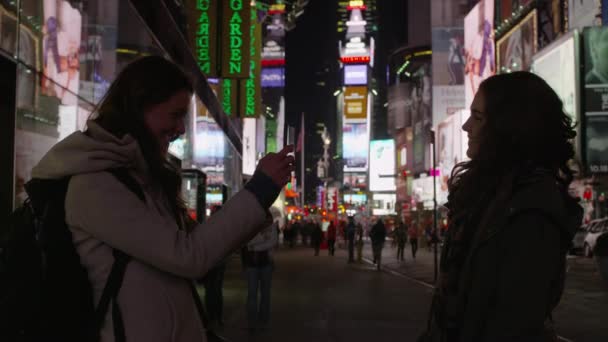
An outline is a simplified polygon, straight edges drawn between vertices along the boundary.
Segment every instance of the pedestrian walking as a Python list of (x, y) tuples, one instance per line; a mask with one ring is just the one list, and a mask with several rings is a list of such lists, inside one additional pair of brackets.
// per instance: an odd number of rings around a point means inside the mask
[[(186, 73), (173, 63), (161, 57), (147, 56), (127, 65), (114, 81), (88, 123), (86, 132), (75, 132), (52, 147), (32, 171), (33, 179), (50, 181), (69, 178), (65, 200), (59, 203), (74, 243), (74, 252), (78, 255), (94, 291), (94, 303), (98, 303), (103, 293), (111, 295), (112, 310), (102, 317), (101, 340), (106, 341), (123, 340), (128, 336), (131, 341), (207, 341), (202, 321), (198, 314), (201, 305), (192, 280), (202, 278), (209, 270), (250, 237), (263, 229), (267, 212), (288, 180), (293, 169), (294, 159), (288, 155), (292, 148), (287, 148), (277, 154), (271, 153), (261, 159), (251, 180), (212, 219), (199, 224), (190, 219), (181, 196), (181, 175), (168, 160), (169, 143), (185, 133), (185, 122), (193, 94), (193, 86)], [(123, 272), (117, 295), (103, 291), (111, 271)], [(45, 181), (28, 186), (45, 186)]]
[(348, 218), (348, 223), (345, 228), (345, 234), (348, 241), (348, 263), (353, 263), (354, 261), (354, 248), (355, 238), (356, 228), (354, 219), (353, 215)]
[(258, 234), (247, 244), (243, 251), (243, 261), (246, 272), (248, 288), (247, 299), (247, 315), (249, 331), (253, 333), (257, 330), (267, 328), (270, 319), (271, 289), (272, 275), (274, 267), (272, 252), (278, 238), (276, 234), (276, 221)]
[(407, 240), (407, 228), (405, 224), (398, 218), (396, 222), (396, 226), (394, 232), (394, 238), (397, 244), (397, 260), (404, 261), (404, 251)]
[(315, 256), (319, 256), (320, 247), (323, 240), (323, 232), (320, 225), (317, 223), (313, 222), (311, 222), (312, 231), (311, 236), (311, 241), (313, 245), (315, 252)]
[(567, 192), (574, 175), (568, 164), (575, 155), (572, 142), (576, 135), (572, 119), (564, 112), (562, 101), (546, 82), (534, 74), (527, 72), (516, 72), (490, 77), (483, 82), (471, 105), (471, 115), (462, 128), (469, 136), (467, 155), (471, 160), (456, 165), (449, 182), (448, 213), (449, 227), (441, 255), (440, 276), (433, 301), (430, 329), (424, 337), (426, 341), (557, 341), (551, 314), (559, 302), (564, 288), (566, 255), (575, 232), (582, 222), (582, 208)]
[[(204, 300), (210, 326), (216, 324), (221, 327), (224, 325), (223, 316), (223, 286), (226, 267), (226, 259), (222, 260), (207, 273), (203, 279), (203, 283), (205, 288), (205, 295)], [(218, 205), (213, 207), (210, 214), (213, 215), (220, 211), (222, 207)]]
[(377, 265), (377, 269), (380, 270), (381, 264), (382, 251), (386, 238), (387, 233), (386, 228), (382, 219), (380, 218), (372, 228), (370, 232), (370, 237), (372, 245), (373, 257), (373, 262)]
[(356, 227), (356, 235), (357, 261), (358, 263), (362, 263), (362, 254), (364, 243), (363, 239), (364, 233), (364, 229), (360, 222), (358, 223)]
[(335, 246), (337, 233), (336, 226), (335, 226), (333, 221), (330, 221), (329, 224), (327, 234), (328, 249), (330, 257), (335, 255)]
[(410, 243), (412, 255), (412, 257), (415, 261), (416, 257), (416, 255), (418, 248), (418, 230), (416, 226), (410, 223), (410, 225), (408, 229), (408, 235)]

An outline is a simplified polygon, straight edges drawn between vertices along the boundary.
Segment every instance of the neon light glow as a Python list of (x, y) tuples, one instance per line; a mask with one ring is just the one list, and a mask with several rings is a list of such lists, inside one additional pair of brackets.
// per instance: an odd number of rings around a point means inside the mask
[(261, 63), (263, 67), (282, 66), (286, 65), (285, 64), (285, 59), (273, 59), (271, 60), (262, 60), (262, 62)]
[(341, 58), (341, 62), (347, 64), (358, 64), (369, 63), (371, 59), (370, 58), (369, 56), (344, 56), (342, 57)]
[(198, 24), (196, 32), (196, 46), (195, 46), (198, 65), (202, 73), (209, 74), (211, 70), (210, 36), (210, 18), (209, 14), (210, 4), (210, 0), (197, 0), (197, 9), (200, 13), (197, 23)]
[(232, 103), (232, 80), (230, 79), (223, 79), (222, 82), (222, 105), (225, 113), (229, 116), (231, 116), (233, 112)]

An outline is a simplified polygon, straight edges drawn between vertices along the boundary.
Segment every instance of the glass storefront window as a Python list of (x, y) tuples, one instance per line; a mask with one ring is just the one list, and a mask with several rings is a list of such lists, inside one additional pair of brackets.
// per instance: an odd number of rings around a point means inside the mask
[(17, 51), (17, 28), (18, 26), (17, 7), (16, 1), (0, 0), (0, 49), (12, 56), (15, 56)]

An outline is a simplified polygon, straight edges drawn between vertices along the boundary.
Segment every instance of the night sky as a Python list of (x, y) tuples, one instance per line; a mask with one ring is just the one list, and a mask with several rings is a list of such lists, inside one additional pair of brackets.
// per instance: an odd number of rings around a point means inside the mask
[[(286, 86), (285, 90), (286, 104), (286, 121), (288, 125), (295, 126), (299, 130), (301, 112), (306, 113), (307, 126), (306, 133), (306, 167), (312, 169), (307, 174), (307, 198), (314, 202), (313, 184), (318, 183), (316, 176), (316, 161), (322, 156), (322, 143), (316, 132), (315, 123), (321, 122), (327, 125), (330, 130), (335, 132), (336, 118), (336, 102), (333, 92), (338, 88), (340, 79), (338, 63), (337, 11), (338, 5), (337, 0), (311, 0), (307, 6), (303, 15), (298, 18), (296, 28), (286, 34)], [(333, 147), (335, 154), (335, 143)]]

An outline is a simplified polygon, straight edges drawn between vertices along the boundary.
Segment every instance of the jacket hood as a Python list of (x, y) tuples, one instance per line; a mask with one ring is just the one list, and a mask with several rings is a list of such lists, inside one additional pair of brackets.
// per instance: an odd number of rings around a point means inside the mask
[(582, 222), (583, 210), (576, 200), (561, 191), (557, 184), (555, 179), (549, 175), (542, 175), (534, 177), (530, 177), (523, 179), (520, 178), (516, 184), (511, 202), (511, 213), (529, 210), (536, 210), (541, 212), (554, 222), (560, 229), (564, 233), (568, 235), (573, 236)]
[(100, 125), (93, 121), (87, 121), (87, 134), (79, 131), (72, 134), (53, 146), (50, 150), (32, 170), (32, 179), (58, 179), (79, 174), (92, 173), (115, 168), (126, 168), (134, 170), (139, 175), (145, 175), (147, 171), (147, 165), (136, 140), (129, 135), (125, 135), (121, 140), (103, 129)]

